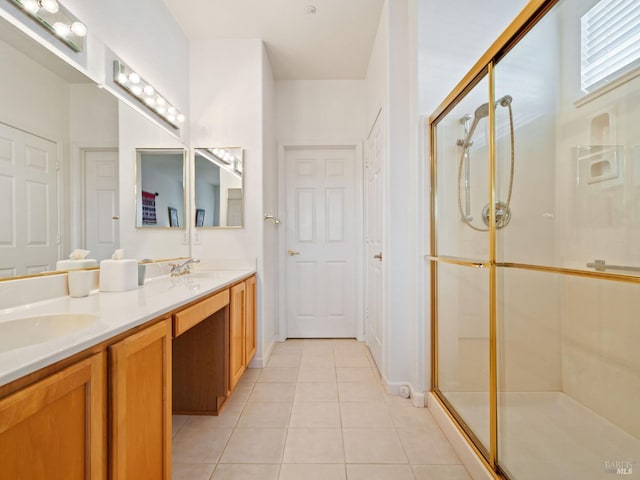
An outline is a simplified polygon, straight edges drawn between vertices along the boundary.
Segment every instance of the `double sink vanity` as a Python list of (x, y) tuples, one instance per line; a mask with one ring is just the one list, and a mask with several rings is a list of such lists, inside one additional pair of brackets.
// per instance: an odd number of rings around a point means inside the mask
[(256, 350), (256, 283), (255, 270), (203, 270), (179, 277), (156, 277), (135, 290), (124, 292), (95, 292), (84, 298), (61, 297), (0, 311), (0, 478), (95, 479), (171, 479), (171, 413), (217, 415), (239, 380)]

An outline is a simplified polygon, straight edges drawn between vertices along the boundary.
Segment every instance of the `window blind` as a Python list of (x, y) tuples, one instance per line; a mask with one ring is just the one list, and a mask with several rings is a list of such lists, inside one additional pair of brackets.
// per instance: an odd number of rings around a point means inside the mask
[(581, 87), (584, 92), (589, 93), (601, 87), (611, 81), (640, 66), (640, 0), (602, 0), (581, 17)]

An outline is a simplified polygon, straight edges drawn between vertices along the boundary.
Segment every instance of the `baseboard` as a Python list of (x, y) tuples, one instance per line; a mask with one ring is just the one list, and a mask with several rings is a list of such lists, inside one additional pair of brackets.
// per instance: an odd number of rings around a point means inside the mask
[(425, 400), (425, 396), (424, 392), (416, 390), (411, 383), (405, 382), (388, 382), (386, 378), (382, 374), (380, 379), (385, 390), (388, 394), (401, 396), (401, 387), (408, 387), (410, 391), (410, 398), (413, 405), (417, 408), (424, 408), (426, 405)]
[(256, 356), (249, 362), (248, 368), (265, 368), (274, 350), (276, 341), (274, 339), (270, 344), (264, 353), (260, 356)]
[(497, 478), (485, 465), (476, 452), (438, 401), (432, 392), (427, 393), (427, 405), (430, 412), (456, 452), (473, 480), (493, 480)]
[(411, 393), (411, 399), (414, 407), (419, 408), (426, 408), (426, 397), (424, 391), (418, 391), (414, 389), (413, 385), (409, 384), (410, 389)]

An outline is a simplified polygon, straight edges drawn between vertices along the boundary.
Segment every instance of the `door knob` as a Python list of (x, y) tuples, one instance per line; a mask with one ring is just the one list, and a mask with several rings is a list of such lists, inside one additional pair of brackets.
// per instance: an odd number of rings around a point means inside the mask
[(289, 256), (299, 255), (300, 253), (301, 252), (291, 250), (287, 250), (289, 251), (287, 252)]
[(382, 261), (382, 254), (380, 251), (380, 253), (373, 256), (373, 258), (378, 259), (380, 261)]

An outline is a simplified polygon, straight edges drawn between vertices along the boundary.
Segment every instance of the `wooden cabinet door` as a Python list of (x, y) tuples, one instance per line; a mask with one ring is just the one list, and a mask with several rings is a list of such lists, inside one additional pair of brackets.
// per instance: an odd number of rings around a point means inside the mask
[(94, 480), (106, 478), (105, 405), (104, 355), (100, 353), (78, 362), (28, 387), (0, 400), (0, 479)]
[(171, 324), (169, 320), (164, 320), (136, 333), (109, 347), (110, 385), (110, 431), (111, 435), (110, 462), (110, 475), (112, 480), (146, 479), (153, 480), (171, 480)]
[(257, 345), (256, 326), (256, 277), (254, 276), (246, 280), (245, 285), (246, 285), (245, 336), (245, 365), (248, 365), (255, 354)]
[(230, 310), (230, 359), (229, 363), (230, 373), (229, 377), (230, 389), (232, 391), (244, 372), (246, 366), (244, 348), (244, 331), (246, 304), (246, 286), (244, 282), (231, 287)]

